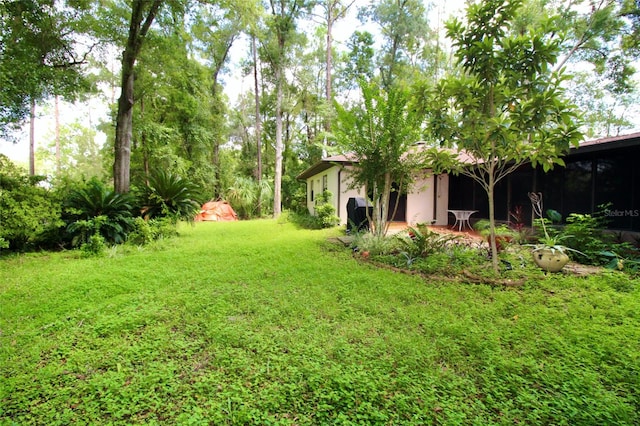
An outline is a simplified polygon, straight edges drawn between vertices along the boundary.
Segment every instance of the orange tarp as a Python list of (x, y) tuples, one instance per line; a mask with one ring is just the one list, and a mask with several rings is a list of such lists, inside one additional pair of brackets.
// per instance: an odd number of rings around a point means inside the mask
[(231, 206), (225, 201), (211, 201), (202, 205), (200, 213), (195, 217), (195, 221), (234, 221), (238, 220), (237, 215)]

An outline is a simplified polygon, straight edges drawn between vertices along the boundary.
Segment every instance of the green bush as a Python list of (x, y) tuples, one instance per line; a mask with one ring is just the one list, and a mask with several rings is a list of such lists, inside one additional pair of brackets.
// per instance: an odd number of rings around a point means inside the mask
[(398, 235), (397, 238), (403, 251), (411, 258), (421, 257), (425, 257), (437, 252), (441, 252), (454, 241), (460, 237), (453, 234), (441, 234), (430, 230), (425, 226), (417, 226), (408, 228), (408, 234)]
[(329, 190), (325, 190), (322, 194), (318, 196), (317, 200), (317, 204), (315, 208), (315, 213), (321, 228), (328, 228), (336, 226), (340, 223), (340, 219), (336, 214), (336, 210), (334, 206), (330, 202), (331, 198), (333, 195)]
[(127, 194), (120, 194), (108, 188), (101, 182), (94, 178), (77, 188), (71, 190), (64, 203), (67, 224), (67, 231), (74, 246), (82, 245), (87, 242), (92, 235), (98, 234), (102, 235), (107, 243), (119, 244), (125, 242), (128, 232), (132, 229), (133, 217), (133, 198)]
[(399, 240), (393, 237), (381, 236), (377, 236), (369, 232), (355, 234), (354, 242), (352, 242), (352, 248), (360, 252), (368, 252), (372, 256), (382, 256), (392, 254), (398, 254), (400, 250)]
[(337, 216), (335, 207), (331, 204), (329, 202), (332, 196), (331, 192), (326, 190), (316, 198), (315, 214), (311, 215), (306, 208), (302, 211), (292, 211), (290, 215), (290, 219), (299, 226), (306, 229), (317, 229), (330, 228), (339, 225), (340, 221), (339, 217)]
[(316, 214), (321, 227), (326, 228), (337, 226), (341, 220), (336, 216), (336, 210), (334, 206), (330, 204), (326, 203), (320, 205), (316, 207)]
[(81, 249), (82, 252), (85, 257), (102, 256), (106, 251), (107, 245), (103, 236), (97, 233), (90, 236), (86, 242), (82, 244)]
[(597, 264), (601, 263), (601, 252), (607, 249), (611, 242), (611, 238), (603, 232), (605, 225), (604, 221), (596, 215), (571, 213), (566, 220), (567, 223), (561, 231), (559, 236), (563, 237), (563, 244), (575, 250), (579, 250), (585, 256), (571, 255), (578, 261), (590, 264)]
[(49, 245), (48, 234), (57, 233), (57, 229), (63, 225), (60, 204), (53, 194), (43, 184), (45, 178), (41, 176), (30, 176), (22, 169), (16, 166), (5, 156), (0, 154), (0, 240), (7, 249), (21, 251)]
[(234, 180), (233, 185), (226, 190), (226, 198), (241, 219), (249, 219), (257, 216), (258, 212), (263, 215), (271, 210), (271, 206), (273, 201), (273, 190), (270, 184), (267, 180), (261, 180), (259, 184), (255, 179), (249, 177), (237, 176)]
[(201, 203), (198, 201), (200, 197), (197, 186), (181, 177), (165, 171), (157, 171), (150, 176), (148, 184), (144, 186), (141, 193), (142, 209), (143, 216), (148, 219), (163, 217), (171, 217), (174, 221), (183, 220), (192, 221), (200, 208)]
[(176, 225), (172, 220), (165, 218), (146, 220), (141, 217), (134, 218), (133, 226), (133, 230), (129, 233), (127, 241), (132, 244), (141, 245), (145, 245), (162, 238), (172, 237), (177, 235), (177, 230)]

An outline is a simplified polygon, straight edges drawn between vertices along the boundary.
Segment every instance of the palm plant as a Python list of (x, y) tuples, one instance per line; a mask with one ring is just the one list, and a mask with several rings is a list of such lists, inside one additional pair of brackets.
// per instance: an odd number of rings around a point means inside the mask
[(252, 217), (259, 208), (265, 205), (269, 205), (269, 203), (273, 198), (273, 190), (269, 183), (265, 179), (258, 183), (254, 178), (239, 176), (236, 177), (232, 186), (227, 189), (226, 194), (227, 199), (234, 209), (238, 213), (241, 218), (246, 219)]
[(133, 222), (133, 198), (127, 194), (121, 194), (109, 189), (101, 182), (95, 178), (90, 180), (83, 186), (71, 191), (64, 202), (65, 210), (67, 217), (67, 232), (71, 236), (73, 245), (78, 245), (87, 242), (92, 235), (99, 234), (107, 241), (118, 244), (126, 240), (127, 233), (131, 230)]
[(196, 185), (177, 175), (163, 171), (156, 171), (149, 178), (148, 184), (142, 189), (142, 214), (146, 219), (162, 217), (169, 217), (175, 220), (192, 220), (200, 207), (198, 189)]

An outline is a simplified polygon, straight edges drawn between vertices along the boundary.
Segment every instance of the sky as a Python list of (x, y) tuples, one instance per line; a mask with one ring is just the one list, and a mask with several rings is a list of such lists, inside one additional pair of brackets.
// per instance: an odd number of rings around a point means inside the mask
[[(87, 102), (80, 102), (73, 104), (60, 101), (60, 117), (61, 125), (70, 124), (77, 120), (86, 126), (95, 126), (101, 121), (109, 120), (108, 111), (109, 99), (113, 94), (109, 93), (99, 97), (94, 98)], [(248, 55), (248, 42), (242, 40), (232, 48), (230, 63), (230, 71), (222, 77), (222, 81), (225, 86), (225, 91), (231, 103), (234, 104), (239, 94), (253, 88), (253, 82), (251, 76), (243, 80), (240, 76), (239, 63)], [(338, 50), (345, 44), (351, 34), (356, 30), (367, 30), (375, 35), (376, 27), (372, 24), (365, 26), (357, 20), (357, 8), (370, 4), (370, 0), (355, 0), (346, 18), (338, 22), (334, 29), (334, 44)], [(38, 106), (35, 137), (37, 149), (40, 149), (53, 141), (54, 135), (53, 100), (46, 104)], [(14, 144), (0, 139), (0, 153), (7, 155), (15, 162), (24, 166), (28, 165), (29, 145), (28, 125), (18, 136), (18, 143)], [(431, 10), (429, 17), (433, 26), (441, 27), (441, 23), (453, 14), (461, 14), (464, 8), (464, 0), (434, 0), (434, 6)], [(106, 135), (98, 131), (98, 137), (106, 141)], [(118, 61), (114, 54), (113, 61)], [(115, 97), (119, 96), (119, 90)]]
[[(109, 99), (112, 95), (107, 93), (102, 96), (94, 98), (86, 102), (71, 103), (60, 101), (60, 125), (63, 126), (78, 121), (86, 126), (96, 125), (101, 121), (109, 120), (108, 111)], [(230, 72), (222, 76), (222, 81), (225, 85), (225, 91), (231, 103), (235, 103), (239, 94), (252, 89), (253, 83), (250, 76), (243, 80), (240, 76), (240, 62), (247, 54), (249, 48), (246, 40), (237, 44), (232, 50), (231, 55)], [(44, 148), (54, 140), (55, 125), (53, 99), (44, 104), (37, 106), (35, 131), (36, 151)], [(334, 45), (338, 50), (356, 29), (361, 30), (365, 29), (375, 34), (376, 30), (373, 26), (363, 26), (357, 19), (358, 8), (369, 4), (371, 0), (355, 0), (346, 18), (338, 22), (334, 29)], [(24, 166), (28, 166), (29, 152), (29, 134), (28, 123), (18, 135), (16, 144), (0, 139), (0, 153), (7, 155), (13, 161)], [(462, 7), (463, 0), (434, 0), (443, 11), (444, 15)], [(107, 140), (104, 133), (98, 132), (98, 137)], [(431, 19), (437, 19), (438, 14), (434, 12)], [(120, 95), (118, 90), (116, 98)]]
[[(62, 126), (78, 121), (86, 126), (94, 126), (109, 119), (108, 115), (109, 93), (86, 102), (69, 103), (60, 101), (60, 122)], [(248, 90), (252, 90), (253, 82), (250, 76), (246, 79), (239, 78), (239, 65), (241, 60), (247, 56), (248, 44), (246, 40), (234, 46), (231, 53), (230, 72), (222, 76), (222, 81), (225, 86), (225, 91), (231, 103), (234, 104), (239, 94)], [(372, 24), (365, 26), (357, 20), (357, 14), (358, 8), (369, 4), (371, 0), (355, 0), (346, 18), (338, 22), (334, 28), (334, 46), (340, 51), (340, 46), (344, 46), (350, 35), (356, 30), (367, 30), (375, 35), (376, 29)], [(35, 128), (36, 151), (45, 147), (53, 141), (55, 128), (53, 100), (49, 100), (46, 104), (37, 106), (37, 116)], [(11, 160), (25, 167), (28, 165), (29, 147), (29, 141), (28, 124), (17, 136), (17, 143), (13, 143), (0, 139), (0, 153), (7, 155)], [(435, 21), (463, 9), (464, 0), (434, 0), (435, 6), (430, 15), (430, 19)], [(106, 140), (104, 133), (98, 132), (98, 138)], [(118, 90), (116, 98), (120, 95)]]

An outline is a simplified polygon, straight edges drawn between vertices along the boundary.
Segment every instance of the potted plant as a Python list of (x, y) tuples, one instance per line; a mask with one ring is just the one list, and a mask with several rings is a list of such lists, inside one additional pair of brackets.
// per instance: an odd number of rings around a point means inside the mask
[(569, 236), (562, 236), (558, 235), (550, 236), (545, 225), (545, 219), (542, 215), (542, 193), (527, 193), (531, 201), (534, 214), (538, 216), (544, 235), (539, 239), (537, 244), (530, 244), (529, 246), (533, 247), (532, 253), (534, 262), (542, 269), (548, 272), (558, 272), (571, 260), (566, 252), (570, 251), (583, 254), (579, 251), (565, 246), (559, 243)]

